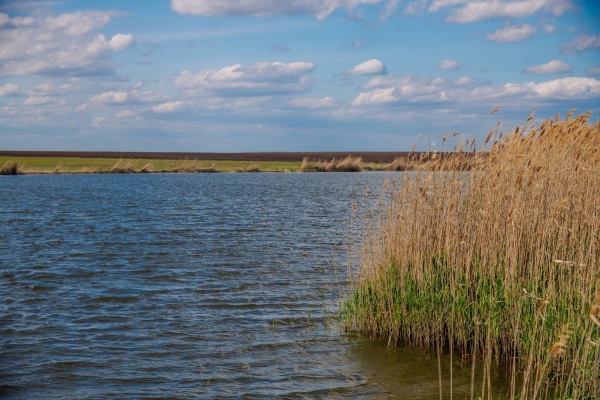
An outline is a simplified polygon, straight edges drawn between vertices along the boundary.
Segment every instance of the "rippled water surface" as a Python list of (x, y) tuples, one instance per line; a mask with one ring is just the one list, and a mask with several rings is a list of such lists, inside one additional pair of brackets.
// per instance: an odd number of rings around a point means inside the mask
[[(385, 382), (408, 379), (406, 389), (398, 389), (400, 397), (437, 398), (437, 372), (422, 352), (413, 352), (406, 357), (416, 362), (400, 369), (384, 347), (340, 333), (335, 323), (335, 309), (344, 288), (347, 227), (354, 201), (363, 212), (376, 205), (378, 198), (365, 192), (366, 187), (378, 194), (385, 179), (398, 177), (398, 173), (262, 174), (83, 175), (0, 177), (0, 357), (0, 396), (11, 398), (260, 398), (272, 397), (363, 398), (386, 396)], [(418, 375), (422, 369), (433, 378)]]

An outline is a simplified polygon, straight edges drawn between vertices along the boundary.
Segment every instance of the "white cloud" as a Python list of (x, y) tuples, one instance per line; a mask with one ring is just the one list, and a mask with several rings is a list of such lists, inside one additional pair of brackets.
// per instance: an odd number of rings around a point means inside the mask
[(547, 24), (542, 26), (546, 34), (551, 34), (555, 32), (556, 28), (554, 25)]
[(442, 61), (438, 64), (437, 68), (444, 70), (457, 70), (460, 68), (460, 64), (457, 61), (448, 59)]
[(322, 20), (338, 9), (345, 8), (351, 11), (361, 4), (377, 4), (382, 0), (269, 0), (171, 0), (171, 8), (176, 12), (180, 14), (188, 14), (200, 16), (255, 16), (259, 17), (284, 14), (287, 15), (313, 15)]
[(375, 75), (384, 72), (385, 68), (384, 64), (380, 61), (376, 59), (371, 59), (355, 66), (352, 69), (345, 71), (346, 74), (351, 75)]
[(600, 49), (600, 35), (591, 35), (583, 34), (575, 37), (572, 41), (565, 43), (561, 44), (561, 50), (566, 53), (571, 54), (578, 53), (582, 51), (587, 50)]
[(33, 97), (28, 97), (23, 103), (23, 105), (41, 105), (48, 104), (53, 102), (53, 99), (50, 97), (45, 97), (31, 96)]
[(352, 103), (352, 105), (375, 105), (401, 101), (402, 100), (410, 102), (433, 102), (446, 100), (445, 89), (448, 85), (448, 81), (442, 78), (431, 78), (420, 76), (412, 76), (410, 75), (400, 76), (391, 75), (380, 76), (372, 78), (362, 85), (362, 89), (376, 89), (369, 92), (361, 93)]
[(26, 24), (22, 17), (10, 18), (5, 14), (0, 14), (5, 22), (0, 32), (0, 76), (13, 75), (73, 76), (112, 75), (116, 66), (110, 62), (110, 53), (133, 46), (135, 42), (131, 34), (116, 34), (109, 40), (102, 34), (93, 35), (93, 31), (103, 27), (111, 21), (109, 13), (89, 12), (64, 13), (57, 16), (42, 16), (26, 17)]
[(0, 28), (2, 27), (6, 28), (9, 27), (13, 28), (15, 27), (19, 27), (31, 25), (34, 21), (34, 19), (30, 17), (16, 17), (10, 18), (6, 13), (0, 13)]
[(117, 34), (112, 37), (109, 43), (110, 46), (113, 51), (120, 51), (129, 47), (134, 46), (135, 42), (133, 35), (129, 34), (123, 35), (125, 34)]
[(357, 98), (353, 100), (351, 104), (354, 106), (361, 106), (380, 105), (399, 101), (399, 99), (394, 96), (394, 88), (389, 88), (387, 89), (380, 89), (364, 93), (360, 93)]
[(592, 98), (600, 96), (600, 81), (592, 78), (572, 77), (567, 77), (537, 84), (533, 88), (540, 98), (566, 99), (583, 99)]
[(190, 104), (182, 101), (174, 101), (172, 102), (168, 102), (152, 107), (152, 111), (155, 113), (168, 113), (178, 111), (183, 109)]
[(108, 105), (134, 104), (137, 103), (151, 103), (165, 100), (169, 97), (155, 92), (147, 91), (130, 90), (128, 91), (109, 91), (97, 94), (88, 101), (93, 104)]
[(335, 99), (331, 97), (317, 98), (298, 97), (292, 100), (291, 104), (297, 107), (318, 109), (323, 108), (329, 108), (336, 107), (337, 103)]
[(219, 97), (265, 96), (303, 92), (308, 90), (313, 81), (308, 74), (314, 70), (315, 64), (308, 62), (292, 62), (287, 64), (279, 62), (260, 62), (253, 64), (245, 65), (237, 64), (225, 67), (218, 70), (204, 69), (197, 72), (192, 72), (188, 70), (183, 71), (174, 78), (175, 87), (183, 90), (183, 94), (187, 96), (203, 96), (210, 94)]
[(385, 20), (392, 16), (401, 0), (389, 0), (385, 6), (381, 11), (379, 15), (380, 20)]
[(111, 18), (107, 13), (95, 12), (83, 12), (65, 13), (55, 17), (51, 16), (46, 17), (42, 22), (42, 26), (49, 31), (60, 31), (66, 35), (75, 37), (100, 28), (110, 23)]
[(509, 26), (499, 29), (493, 33), (487, 34), (485, 39), (498, 43), (507, 43), (518, 42), (523, 40), (530, 36), (535, 32), (535, 28), (525, 23), (520, 25), (515, 25)]
[(493, 18), (520, 18), (530, 16), (540, 11), (549, 12), (556, 16), (560, 16), (566, 11), (574, 9), (573, 0), (491, 0), (487, 1), (475, 0), (437, 0), (429, 7), (429, 11), (437, 11), (441, 8), (454, 5), (463, 4), (460, 8), (453, 10), (446, 20), (450, 22), (465, 23), (478, 21)]
[(411, 2), (405, 7), (405, 8), (403, 12), (404, 15), (418, 15), (422, 14), (425, 10), (427, 5), (427, 0), (419, 0)]
[(135, 116), (136, 114), (136, 112), (132, 110), (128, 109), (126, 109), (118, 112), (116, 115), (119, 118), (130, 118)]
[(66, 83), (60, 84), (56, 84), (51, 80), (37, 85), (27, 90), (25, 94), (29, 96), (53, 96), (69, 94), (83, 91), (89, 88), (83, 85), (74, 86), (70, 84)]
[(549, 62), (541, 65), (530, 67), (525, 68), (525, 72), (528, 72), (536, 74), (548, 74), (565, 73), (573, 71), (573, 67), (559, 60), (553, 60)]
[(442, 8), (455, 5), (466, 3), (468, 0), (434, 0), (428, 9), (429, 12), (434, 12), (438, 11)]
[(587, 99), (600, 97), (600, 81), (592, 78), (571, 77), (558, 79), (539, 83), (530, 82), (518, 83), (509, 83), (498, 86), (472, 86), (476, 82), (465, 79), (450, 81), (439, 78), (406, 75), (402, 76), (387, 75), (373, 78), (363, 85), (362, 89), (367, 91), (359, 94), (351, 104), (355, 106), (374, 106), (392, 103), (405, 102), (409, 103), (422, 102), (436, 103), (449, 101), (463, 103), (479, 103), (487, 101), (504, 101), (513, 103), (517, 99), (540, 101), (541, 100), (564, 100)]
[(476, 81), (476, 80), (472, 78), (467, 76), (462, 76), (464, 77), (459, 78), (454, 81), (455, 84), (459, 86), (465, 86), (474, 84)]
[(8, 83), (3, 86), (0, 86), (0, 97), (5, 97), (9, 96), (16, 95), (19, 93), (20, 87), (18, 84)]
[(588, 75), (600, 75), (600, 66), (594, 66), (587, 68), (586, 73)]
[(96, 128), (98, 128), (102, 127), (103, 124), (106, 119), (105, 117), (95, 117), (92, 121), (92, 126)]

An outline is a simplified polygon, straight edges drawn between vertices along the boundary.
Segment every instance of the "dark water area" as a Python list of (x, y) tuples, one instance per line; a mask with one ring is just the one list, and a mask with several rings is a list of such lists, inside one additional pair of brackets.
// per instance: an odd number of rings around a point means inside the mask
[(348, 229), (353, 203), (358, 203), (358, 213), (376, 207), (384, 180), (398, 178), (400, 173), (266, 174), (74, 175), (0, 177), (0, 397), (9, 399), (118, 398), (388, 398), (438, 398), (437, 362), (422, 350), (396, 349), (340, 332), (336, 319), (337, 305), (345, 288)]

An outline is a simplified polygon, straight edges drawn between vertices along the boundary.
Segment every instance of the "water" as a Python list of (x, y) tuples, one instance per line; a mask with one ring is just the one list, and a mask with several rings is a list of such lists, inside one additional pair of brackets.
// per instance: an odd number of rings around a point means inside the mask
[[(399, 177), (399, 173), (262, 174), (89, 175), (0, 177), (0, 392), (1, 397), (25, 399), (44, 398), (374, 398), (396, 393), (399, 398), (437, 398), (437, 368), (424, 351), (387, 349), (382, 345), (341, 333), (335, 321), (335, 310), (345, 286), (348, 225), (353, 203), (359, 203), (359, 214), (375, 206), (385, 179)], [(398, 384), (422, 376), (417, 386)], [(399, 368), (398, 354), (411, 365)]]

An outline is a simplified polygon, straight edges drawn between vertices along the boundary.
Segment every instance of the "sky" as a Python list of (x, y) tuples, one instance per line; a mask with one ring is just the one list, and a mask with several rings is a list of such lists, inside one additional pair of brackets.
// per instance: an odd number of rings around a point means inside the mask
[(0, 150), (85, 150), (234, 152), (255, 151), (403, 151), (431, 144), (439, 133), (458, 132), (464, 137), (485, 136), (500, 118), (505, 131), (523, 124), (534, 106), (537, 121), (576, 109), (580, 112), (593, 111), (594, 121), (600, 110), (600, 0), (198, 0), (0, 1)]

